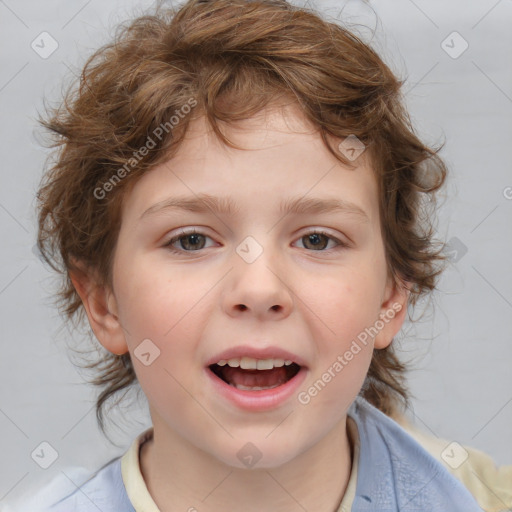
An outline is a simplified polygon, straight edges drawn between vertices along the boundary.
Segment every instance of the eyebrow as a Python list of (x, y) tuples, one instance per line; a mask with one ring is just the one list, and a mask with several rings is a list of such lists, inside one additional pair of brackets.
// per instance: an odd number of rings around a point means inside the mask
[[(198, 213), (205, 213), (212, 212), (234, 216), (241, 211), (230, 198), (224, 197), (218, 197), (207, 194), (199, 194), (193, 197), (175, 197), (166, 199), (153, 205), (143, 212), (139, 219), (140, 220), (150, 215), (169, 210), (183, 210)], [(315, 214), (339, 212), (355, 216), (364, 222), (369, 222), (369, 218), (365, 211), (359, 206), (353, 203), (341, 199), (327, 198), (309, 198), (299, 197), (286, 200), (280, 204), (279, 210), (282, 215), (289, 214)]]

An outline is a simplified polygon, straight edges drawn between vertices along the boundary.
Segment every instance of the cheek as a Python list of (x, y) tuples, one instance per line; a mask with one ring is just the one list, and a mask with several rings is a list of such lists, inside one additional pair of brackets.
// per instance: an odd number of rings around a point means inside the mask
[[(125, 334), (138, 380), (144, 392), (156, 402), (168, 403), (171, 396), (174, 406), (187, 408), (187, 397), (179, 383), (186, 382), (193, 366), (199, 363), (196, 356), (198, 343), (204, 320), (208, 315), (206, 301), (200, 301), (208, 291), (205, 281), (188, 279), (182, 275), (166, 275), (155, 266), (146, 265), (138, 268), (134, 266), (130, 276), (123, 276), (120, 272), (118, 289), (120, 300), (119, 317), (125, 329)], [(142, 346), (152, 361), (148, 366), (139, 356), (142, 352)]]
[(120, 262), (118, 268), (116, 292), (117, 290), (120, 317), (126, 324), (127, 330), (140, 332), (145, 329), (149, 332), (157, 333), (160, 337), (181, 323), (180, 319), (185, 317), (208, 291), (205, 281), (198, 279), (191, 280), (187, 276), (186, 271), (172, 273), (162, 265), (154, 265), (135, 259), (128, 261)]
[(308, 302), (308, 307), (314, 314), (308, 313), (311, 322), (309, 327), (315, 338), (318, 355), (317, 363), (306, 387), (298, 398), (301, 405), (305, 405), (309, 413), (321, 415), (329, 422), (337, 421), (341, 413), (347, 409), (361, 389), (368, 371), (373, 352), (373, 341), (368, 329), (378, 317), (378, 304), (376, 288), (370, 279), (359, 279), (353, 276), (345, 279), (340, 278), (335, 285), (332, 280), (323, 282), (322, 293), (315, 294), (316, 300)]
[(341, 270), (338, 274), (323, 278), (307, 285), (300, 292), (311, 313), (309, 315), (321, 331), (321, 336), (332, 341), (338, 346), (348, 342), (366, 328), (373, 324), (378, 317), (380, 304), (380, 279), (369, 271), (365, 272), (360, 272), (353, 268)]

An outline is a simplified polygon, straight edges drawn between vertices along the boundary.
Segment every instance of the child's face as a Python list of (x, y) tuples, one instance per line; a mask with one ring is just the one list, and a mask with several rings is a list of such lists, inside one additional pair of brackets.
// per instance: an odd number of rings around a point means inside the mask
[[(362, 155), (355, 170), (346, 169), (328, 151), (295, 107), (286, 107), (286, 120), (279, 111), (267, 109), (260, 115), (226, 131), (229, 138), (249, 151), (229, 149), (207, 132), (204, 119), (194, 121), (175, 158), (145, 174), (126, 198), (114, 261), (113, 296), (108, 300), (112, 312), (116, 314), (123, 330), (110, 326), (101, 336), (103, 345), (116, 353), (129, 349), (139, 381), (148, 399), (156, 433), (169, 432), (229, 465), (245, 467), (237, 452), (251, 441), (262, 456), (257, 467), (277, 467), (295, 458), (339, 428), (345, 428), (345, 413), (363, 385), (374, 347), (384, 348), (402, 325), (405, 308), (398, 314), (396, 304), (405, 305), (405, 295), (395, 289), (387, 279), (384, 248), (380, 228), (376, 180)], [(288, 397), (272, 405), (257, 400), (258, 391), (254, 391), (255, 403), (237, 402), (235, 387), (225, 394), (227, 386), (210, 372), (208, 364), (224, 351), (243, 345), (257, 350), (274, 347), (293, 353), (303, 366)], [(236, 214), (167, 208), (148, 213), (149, 208), (171, 198), (187, 198), (194, 202), (204, 194), (234, 203)], [(311, 200), (349, 202), (362, 211), (342, 210), (282, 214), (280, 203)], [(139, 345), (146, 339), (143, 360), (154, 358), (158, 346), (160, 355), (147, 367), (139, 358)], [(180, 238), (169, 248), (167, 242), (180, 235), (181, 227), (202, 236)], [(375, 340), (363, 332), (376, 324), (384, 324)], [(310, 235), (321, 230), (333, 238)], [(384, 322), (377, 322), (380, 314), (387, 314)], [(309, 389), (316, 383), (320, 391)]]

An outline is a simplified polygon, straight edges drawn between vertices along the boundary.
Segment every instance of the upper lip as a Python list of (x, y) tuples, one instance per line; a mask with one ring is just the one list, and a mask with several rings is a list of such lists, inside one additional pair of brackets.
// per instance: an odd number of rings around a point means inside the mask
[(291, 352), (275, 346), (268, 346), (264, 348), (258, 348), (247, 345), (240, 345), (235, 347), (229, 348), (211, 357), (208, 361), (206, 367), (217, 363), (221, 360), (227, 360), (236, 358), (249, 357), (256, 359), (280, 359), (289, 360), (301, 366), (306, 366), (305, 361), (299, 356)]

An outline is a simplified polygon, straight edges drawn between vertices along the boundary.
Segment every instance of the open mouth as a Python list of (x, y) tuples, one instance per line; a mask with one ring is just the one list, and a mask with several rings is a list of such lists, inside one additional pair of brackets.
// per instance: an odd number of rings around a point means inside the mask
[(268, 369), (244, 369), (239, 366), (234, 366), (214, 364), (209, 365), (210, 371), (217, 377), (229, 385), (241, 390), (255, 391), (275, 388), (284, 384), (293, 378), (299, 373), (301, 366), (288, 360), (286, 364)]

